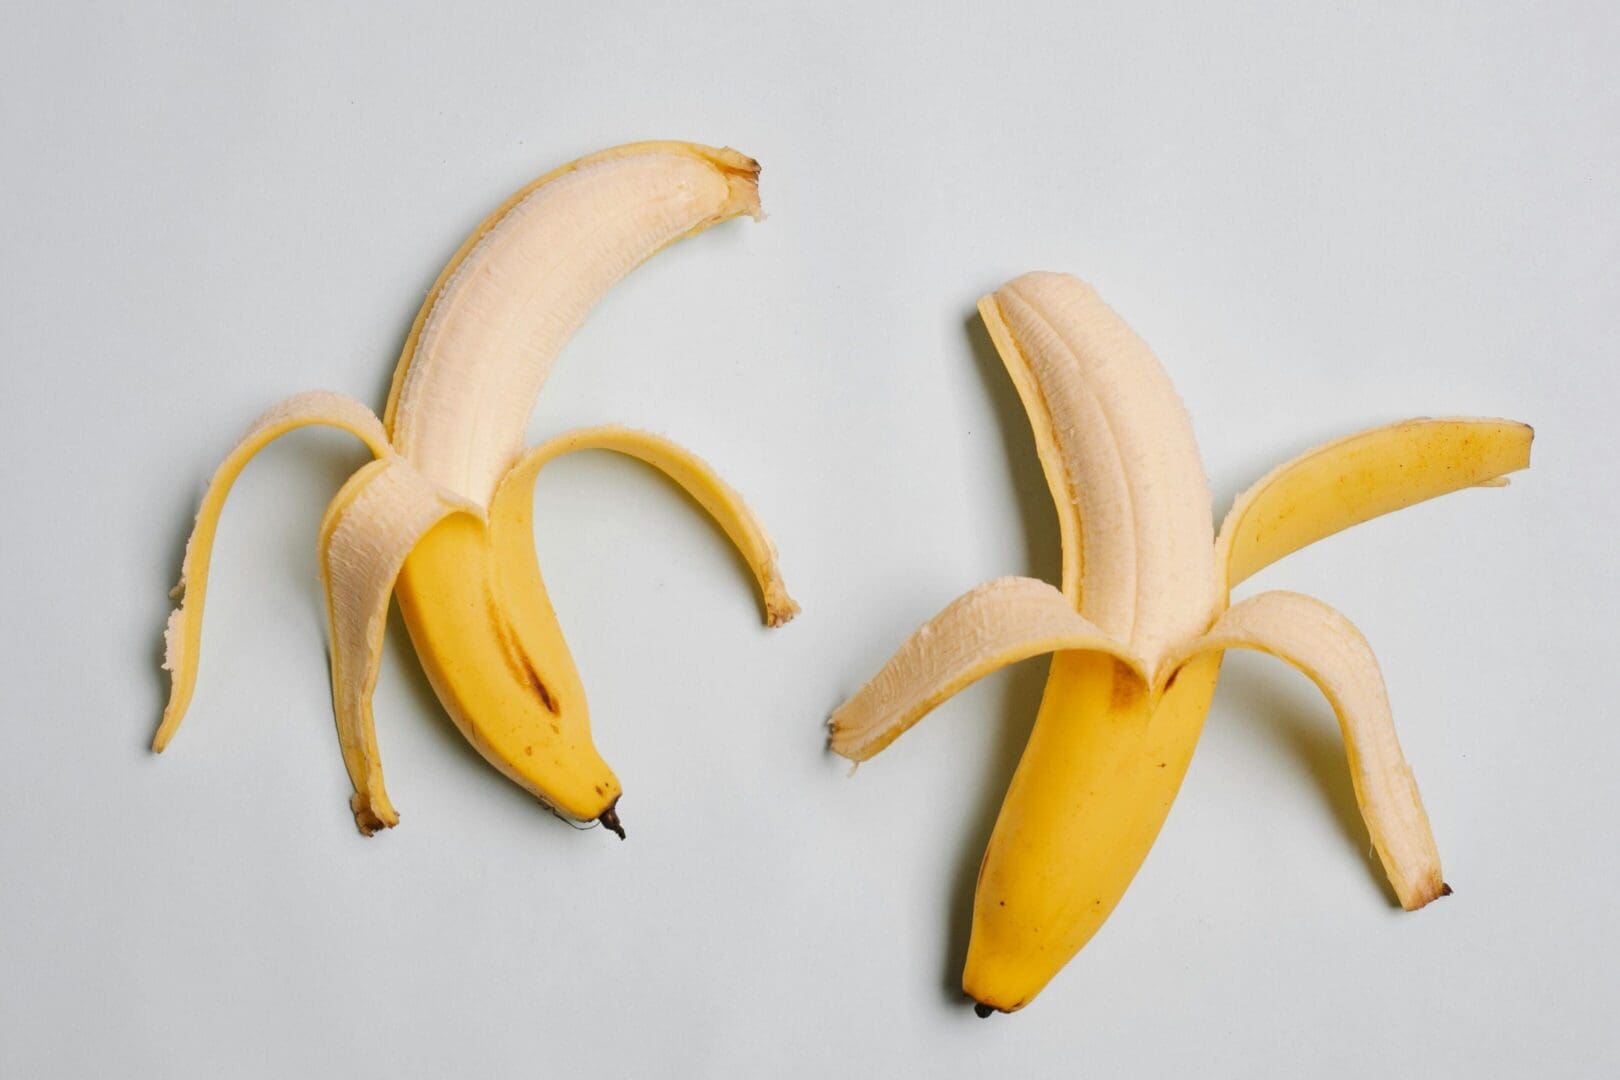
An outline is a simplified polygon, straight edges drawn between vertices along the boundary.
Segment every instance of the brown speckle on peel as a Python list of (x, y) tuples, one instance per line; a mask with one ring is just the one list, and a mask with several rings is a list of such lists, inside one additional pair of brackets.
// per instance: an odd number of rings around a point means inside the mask
[(1139, 689), (1134, 679), (1125, 673), (1122, 664), (1117, 664), (1115, 676), (1112, 686), (1111, 705), (1114, 709), (1122, 710), (1127, 708), (1134, 702), (1138, 695)]
[(533, 756), (533, 745), (526, 745), (524, 748), (524, 752), (526, 756)]
[(527, 680), (546, 709), (555, 716), (560, 712), (557, 702), (550, 690), (523, 649), (514, 630), (505, 617), (500, 605), (492, 594), (486, 594), (485, 601), (487, 614), (496, 631), (502, 646), (502, 656), (510, 672), (517, 678)]

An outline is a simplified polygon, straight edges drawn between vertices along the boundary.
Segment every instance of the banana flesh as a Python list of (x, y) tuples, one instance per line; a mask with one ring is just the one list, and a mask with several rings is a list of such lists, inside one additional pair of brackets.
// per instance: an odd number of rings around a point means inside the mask
[(435, 482), (482, 505), (518, 456), (533, 403), (563, 345), (607, 290), (634, 267), (674, 241), (737, 215), (760, 216), (757, 163), (736, 152), (676, 143), (642, 143), (587, 157), (530, 185), (484, 222), (442, 275), (416, 323), (398, 368), (386, 416), (396, 449)]
[[(967, 594), (921, 630), (829, 720), (832, 749), (856, 761), (876, 753), (956, 689), (996, 668), (1042, 651), (1054, 652), (1045, 696), (989, 841), (979, 878), (963, 986), (982, 1015), (1025, 1007), (1101, 926), (1118, 903), (1162, 827), (1189, 764), (1214, 692), (1224, 649), (1250, 648), (1276, 655), (1316, 681), (1339, 717), (1359, 805), (1398, 899), (1412, 910), (1447, 892), (1429, 823), (1396, 735), (1381, 675), (1367, 642), (1344, 617), (1313, 598), (1269, 592), (1228, 608), (1231, 586), (1294, 550), (1372, 517), (1465, 487), (1501, 485), (1504, 474), (1528, 466), (1532, 431), (1505, 420), (1413, 420), (1350, 436), (1317, 448), (1272, 472), (1239, 498), (1216, 538), (1205, 477), (1187, 415), (1156, 358), (1088, 286), (1066, 275), (1031, 273), (981, 299), (979, 309), (1025, 406), (1059, 519), (1063, 548), (1063, 587), (1044, 592), (997, 582)], [(1067, 637), (1042, 628), (1062, 625), (1066, 611), (1081, 616)]]
[(1146, 657), (1205, 628), (1215, 607), (1213, 533), (1208, 486), (1188, 415), (1165, 371), (1143, 341), (1088, 287), (1062, 274), (1038, 273), (1019, 277), (979, 305), (1003, 359), (1028, 404), (1033, 398), (1043, 410), (1038, 441), (1054, 448), (1042, 454), (1050, 484), (1071, 518), (1078, 578), (1065, 583), (1065, 592), (1077, 595), (1081, 614)]
[(383, 782), (371, 707), (389, 598), (396, 595), (417, 656), (453, 722), (495, 767), (559, 813), (624, 833), (615, 808), (621, 785), (592, 744), (585, 695), (542, 581), (533, 548), (532, 487), (539, 466), (563, 453), (592, 448), (620, 450), (650, 463), (692, 494), (737, 545), (759, 581), (769, 626), (781, 625), (798, 610), (781, 581), (774, 546), (748, 507), (709, 467), (669, 440), (619, 427), (563, 435), (523, 456), (522, 441), (530, 410), (558, 353), (598, 299), (623, 275), (673, 241), (738, 215), (760, 216), (756, 163), (733, 150), (654, 141), (607, 150), (558, 169), (517, 192), (478, 227), (444, 269), (415, 320), (393, 380), (383, 421), (353, 399), (322, 392), (290, 397), (260, 418), (217, 470), (202, 503), (182, 567), (181, 602), (167, 626), (165, 666), (172, 674), (170, 699), (152, 745), (162, 751), (188, 710), (197, 675), (202, 613), (214, 534), (233, 480), (259, 449), (281, 434), (307, 424), (332, 425), (360, 437), (376, 459), (356, 473), (331, 502), (320, 531), (319, 556), (328, 605), (334, 708), (357, 826), (368, 835), (399, 820)]

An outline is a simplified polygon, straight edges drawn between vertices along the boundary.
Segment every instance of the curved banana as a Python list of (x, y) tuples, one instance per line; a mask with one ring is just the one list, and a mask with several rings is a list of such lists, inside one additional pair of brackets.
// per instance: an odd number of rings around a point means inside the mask
[(997, 667), (1042, 652), (1054, 652), (1043, 701), (989, 841), (979, 877), (963, 985), (981, 1015), (1023, 1008), (1098, 930), (1122, 896), (1161, 829), (1192, 756), (1216, 687), (1223, 650), (1241, 647), (1272, 653), (1305, 672), (1323, 690), (1340, 720), (1359, 806), (1399, 901), (1412, 910), (1449, 891), (1415, 783), (1398, 744), (1381, 675), (1366, 641), (1345, 618), (1318, 601), (1292, 593), (1265, 593), (1228, 608), (1231, 586), (1294, 550), (1374, 516), (1469, 486), (1501, 486), (1505, 474), (1528, 466), (1532, 430), (1506, 420), (1413, 420), (1365, 432), (1317, 448), (1272, 472), (1239, 498), (1215, 537), (1208, 488), (1186, 411), (1148, 347), (1084, 284), (1069, 276), (1042, 273), (1020, 277), (980, 301), (979, 310), (1025, 406), (1059, 518), (1063, 551), (1063, 588), (1009, 578), (979, 587), (926, 625), (830, 721), (832, 749), (858, 762), (875, 754), (951, 693)]
[(782, 584), (772, 544), (746, 504), (704, 464), (670, 441), (618, 427), (565, 434), (522, 456), (522, 440), (530, 409), (558, 352), (601, 295), (624, 274), (668, 244), (742, 213), (760, 217), (756, 163), (735, 151), (674, 142), (648, 142), (607, 150), (558, 169), (518, 191), (479, 226), (443, 270), (416, 319), (396, 370), (383, 422), (354, 400), (321, 392), (289, 398), (257, 420), (212, 478), (187, 547), (177, 608), (168, 621), (164, 667), (172, 672), (171, 695), (152, 747), (162, 752), (185, 714), (195, 683), (208, 568), (217, 522), (232, 483), (254, 453), (282, 433), (307, 424), (333, 425), (357, 435), (376, 456), (333, 499), (320, 530), (319, 553), (329, 612), (334, 709), (358, 827), (366, 835), (399, 822), (384, 785), (370, 710), (389, 598), (396, 595), (419, 660), (447, 711), (468, 740), (500, 771), (561, 814), (624, 834), (616, 809), (621, 785), (592, 744), (584, 692), (541, 580), (533, 546), (531, 485), (542, 463), (574, 449), (607, 448), (631, 454), (664, 471), (716, 519), (754, 571), (764, 597), (768, 625), (781, 625), (798, 610)]

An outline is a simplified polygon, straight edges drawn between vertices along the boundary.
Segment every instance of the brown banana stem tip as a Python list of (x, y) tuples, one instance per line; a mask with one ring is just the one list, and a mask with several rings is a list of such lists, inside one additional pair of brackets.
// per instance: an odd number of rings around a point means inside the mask
[(625, 839), (626, 834), (616, 810), (616, 799), (614, 805), (609, 806), (597, 819), (603, 827), (617, 835), (621, 841)]

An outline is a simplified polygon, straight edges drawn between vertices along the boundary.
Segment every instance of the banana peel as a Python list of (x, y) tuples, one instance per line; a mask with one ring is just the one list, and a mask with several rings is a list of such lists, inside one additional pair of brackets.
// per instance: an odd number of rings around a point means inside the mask
[(1508, 473), (1528, 466), (1533, 431), (1524, 424), (1498, 419), (1416, 419), (1348, 436), (1284, 463), (1241, 495), (1215, 535), (1209, 490), (1186, 410), (1149, 347), (1087, 285), (1068, 275), (1040, 273), (1021, 276), (980, 301), (980, 312), (1028, 414), (1061, 529), (1062, 585), (1009, 577), (973, 589), (919, 629), (829, 720), (831, 749), (858, 763), (878, 753), (951, 693), (1010, 662), (1053, 653), (1044, 699), (993, 829), (978, 879), (963, 987), (981, 1016), (1024, 1008), (1094, 935), (1117, 905), (1160, 831), (1185, 775), (1215, 691), (1223, 652), (1240, 647), (1273, 654), (1303, 672), (1323, 691), (1340, 721), (1357, 801), (1401, 907), (1413, 911), (1450, 891), (1415, 781), (1399, 745), (1382, 676), (1368, 643), (1347, 619), (1320, 601), (1295, 593), (1270, 591), (1230, 605), (1232, 587), (1290, 552), (1370, 518), (1463, 488), (1502, 486)]
[(592, 742), (585, 694), (544, 587), (533, 546), (532, 487), (540, 467), (563, 453), (594, 448), (628, 454), (657, 468), (690, 493), (735, 543), (759, 583), (768, 625), (781, 626), (799, 609), (785, 590), (769, 536), (745, 502), (702, 461), (664, 437), (617, 426), (567, 433), (524, 454), (522, 442), (530, 411), (556, 356), (599, 298), (622, 276), (668, 244), (741, 214), (760, 218), (756, 162), (733, 150), (676, 142), (648, 142), (602, 151), (547, 174), (519, 191), (480, 224), (439, 276), (412, 326), (381, 420), (359, 401), (325, 391), (298, 395), (276, 405), (255, 421), (209, 482), (186, 552), (166, 635), (164, 667), (172, 674), (170, 697), (152, 744), (159, 753), (170, 744), (191, 702), (197, 675), (209, 565), (217, 524), (233, 482), (252, 457), (276, 437), (309, 424), (332, 426), (358, 437), (375, 456), (338, 491), (321, 523), (318, 552), (329, 617), (333, 703), (342, 754), (354, 791), (350, 809), (366, 836), (400, 821), (385, 787), (371, 708), (389, 600), (396, 596), (415, 651), (442, 704), (461, 732), (492, 765), (557, 813), (625, 834), (616, 808), (622, 786)]

